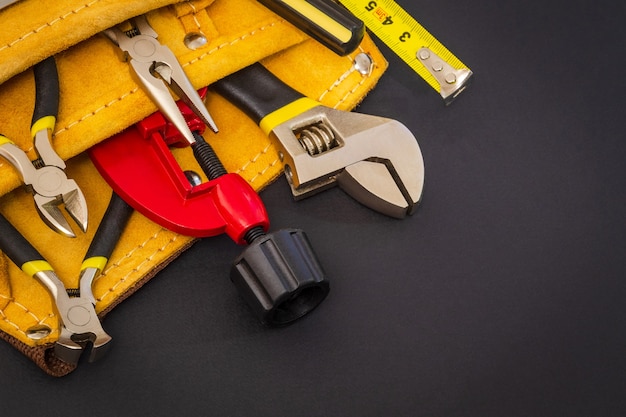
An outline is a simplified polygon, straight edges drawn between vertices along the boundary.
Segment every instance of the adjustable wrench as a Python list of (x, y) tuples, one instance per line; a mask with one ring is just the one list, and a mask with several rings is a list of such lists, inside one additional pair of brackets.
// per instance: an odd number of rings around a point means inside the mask
[(402, 124), (396, 120), (333, 109), (303, 95), (285, 84), (260, 64), (256, 63), (216, 82), (213, 88), (252, 118), (266, 134), (277, 140), (280, 146), (279, 155), (284, 164), (286, 177), (296, 200), (309, 196), (337, 184), (347, 193), (365, 206), (392, 217), (401, 218), (414, 213), (421, 199), (424, 181), (424, 167), (421, 151), (413, 134)]

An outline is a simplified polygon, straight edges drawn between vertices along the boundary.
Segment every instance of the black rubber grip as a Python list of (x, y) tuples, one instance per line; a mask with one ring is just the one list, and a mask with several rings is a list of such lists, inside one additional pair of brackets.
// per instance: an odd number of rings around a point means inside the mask
[(234, 262), (231, 271), (231, 280), (262, 323), (271, 326), (283, 326), (294, 322), (315, 309), (328, 295), (330, 287), (325, 273), (305, 233), (298, 229), (284, 229), (272, 233), (257, 237)]
[(133, 208), (124, 201), (120, 196), (113, 192), (110, 202), (92, 241), (87, 252), (85, 259), (98, 256), (108, 258), (115, 247), (133, 210)]
[(0, 248), (20, 269), (24, 263), (37, 260), (45, 260), (39, 253), (5, 217), (0, 214)]
[(334, 21), (350, 32), (350, 38), (346, 41), (340, 39), (334, 34), (326, 30), (321, 23), (316, 21), (314, 16), (308, 16), (299, 12), (283, 1), (279, 0), (260, 0), (258, 1), (271, 10), (340, 56), (344, 56), (354, 51), (362, 41), (365, 33), (365, 26), (363, 22), (342, 6), (336, 3), (332, 0), (304, 0), (319, 11), (329, 19)]
[(59, 83), (56, 63), (54, 57), (49, 57), (34, 66), (34, 74), (36, 94), (35, 106), (31, 125), (40, 119), (47, 116), (52, 116), (56, 117), (58, 115), (59, 99)]
[(214, 83), (213, 88), (233, 104), (239, 108), (258, 124), (265, 116), (305, 96), (284, 83), (258, 62)]

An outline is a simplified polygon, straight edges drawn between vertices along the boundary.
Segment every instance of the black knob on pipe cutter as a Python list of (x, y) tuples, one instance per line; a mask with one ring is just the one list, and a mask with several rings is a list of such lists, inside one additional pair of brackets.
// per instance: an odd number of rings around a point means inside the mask
[[(230, 274), (231, 280), (245, 300), (262, 323), (269, 326), (281, 326), (289, 324), (302, 317), (314, 309), (325, 299), (329, 292), (329, 284), (321, 265), (304, 231), (297, 229), (285, 229), (268, 233), (260, 226), (248, 229), (244, 239), (249, 245), (233, 263)], [(212, 148), (199, 133), (194, 132), (195, 142), (192, 146), (194, 154), (200, 166), (210, 180), (214, 180), (228, 173)]]

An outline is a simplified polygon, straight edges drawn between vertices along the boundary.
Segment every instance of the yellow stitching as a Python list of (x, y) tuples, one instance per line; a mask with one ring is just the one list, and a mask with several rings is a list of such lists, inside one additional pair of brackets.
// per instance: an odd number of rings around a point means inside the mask
[(150, 241), (154, 240), (163, 232), (168, 230), (163, 228), (158, 231), (149, 237), (143, 242), (139, 244), (134, 248), (126, 254), (114, 262), (109, 262), (106, 268), (96, 279), (96, 281), (101, 277), (105, 276), (108, 272), (120, 266), (121, 262), (127, 259), (131, 258), (136, 251), (145, 248)]
[[(138, 87), (112, 100), (80, 118), (79, 120), (71, 122), (64, 127), (58, 130), (54, 133), (54, 137), (64, 133), (73, 127), (87, 119), (94, 116), (98, 113), (102, 111), (107, 109), (113, 105), (120, 102), (126, 98), (139, 91)], [(33, 150), (35, 146), (31, 145), (31, 147), (24, 151), (27, 153)], [(0, 162), (0, 167), (6, 164)]]
[(71, 122), (64, 127), (55, 132), (55, 136), (61, 134), (87, 119), (94, 116), (98, 113), (120, 102), (126, 98), (139, 91), (139, 87), (137, 87), (103, 105), (91, 112), (86, 114), (79, 119), (75, 121)]
[(337, 102), (333, 108), (336, 108), (345, 101), (346, 101), (349, 96), (353, 94), (365, 83), (367, 77), (363, 77), (361, 81), (343, 97)]
[(273, 167), (278, 163), (281, 161), (279, 160), (281, 159), (277, 158), (269, 164), (265, 169), (259, 172), (257, 172), (259, 173), (248, 181), (251, 183), (252, 183), (260, 177), (264, 175), (269, 169)]
[(2, 316), (2, 320), (4, 321), (13, 327), (14, 327), (15, 330), (24, 335), (26, 335), (25, 331), (21, 330), (21, 328), (15, 323), (9, 320), (2, 310), (0, 310), (0, 315)]
[[(130, 271), (104, 293), (101, 297), (97, 298), (97, 301), (101, 301), (107, 297), (107, 296), (115, 291), (117, 287), (123, 283), (133, 274), (139, 272), (144, 265), (149, 262), (159, 253), (165, 251), (168, 246), (173, 243), (178, 239), (178, 235), (175, 235), (164, 245), (156, 250), (151, 255), (147, 257), (140, 263), (134, 268)], [(167, 230), (162, 229), (143, 243), (144, 246), (149, 241), (155, 238), (158, 234)], [(138, 247), (122, 258), (123, 259), (130, 257), (132, 253), (143, 246), (139, 245)]]
[(249, 161), (245, 163), (242, 167), (237, 170), (236, 173), (240, 173), (246, 170), (250, 164), (255, 163), (262, 155), (266, 154), (271, 147), (272, 147), (272, 143), (269, 143), (263, 150), (253, 157), (249, 159)]
[[(319, 96), (318, 101), (322, 100), (326, 94), (330, 92), (338, 86), (343, 82), (356, 70), (354, 66), (354, 60), (349, 57), (345, 57), (351, 60), (352, 64), (349, 70), (343, 73), (336, 81), (332, 83), (330, 87)], [(361, 81), (343, 97), (332, 107), (335, 109), (344, 102), (345, 102), (350, 95), (353, 94), (364, 84), (368, 77), (370, 77), (372, 72), (371, 72), (366, 76), (362, 77)], [(361, 52), (365, 52), (363, 48), (359, 45), (359, 49)], [(372, 66), (376, 66), (376, 62), (373, 62)]]
[[(259, 31), (263, 31), (280, 24), (285, 23), (285, 20), (278, 20), (280, 21), (275, 21), (269, 24), (256, 29), (233, 40), (220, 45), (200, 56), (181, 66), (185, 67), (203, 59), (207, 56), (227, 46), (231, 46), (249, 37), (254, 35)], [(70, 122), (66, 127), (62, 128), (55, 132), (55, 136), (63, 133), (83, 121), (95, 115), (99, 112), (124, 99), (138, 91), (138, 87), (115, 99), (101, 107), (73, 122)]]
[(279, 20), (269, 24), (253, 30), (248, 33), (243, 35), (228, 42), (223, 43), (217, 46), (203, 54), (184, 64), (181, 65), (184, 67), (193, 64), (201, 60), (225, 47), (234, 45), (239, 42), (251, 36), (253, 36), (260, 31), (263, 31), (275, 26), (280, 23), (284, 23), (286, 20)]
[[(9, 302), (14, 304), (18, 307), (22, 309), (25, 313), (29, 314), (35, 321), (40, 322), (40, 319), (31, 311), (25, 306), (15, 300), (14, 298), (5, 296), (5, 295), (0, 294), (0, 298), (2, 298), (9, 301)], [(4, 314), (4, 309), (0, 309), (0, 312)]]
[[(37, 324), (43, 324), (47, 319), (56, 316), (52, 313), (42, 319), (40, 319), (31, 311), (25, 306), (17, 302), (14, 298), (10, 297), (0, 294), (0, 298), (7, 300), (23, 310), (34, 319)], [(26, 335), (25, 331), (21, 330), (19, 326), (8, 318), (4, 312), (5, 309), (0, 309), (0, 315), (2, 316), (2, 320), (14, 327), (17, 331), (25, 335)]]
[(50, 27), (62, 21), (73, 14), (77, 14), (83, 10), (92, 6), (101, 0), (95, 0), (82, 6), (63, 15), (56, 18), (49, 22), (23, 35), (17, 39), (7, 44), (2, 47), (0, 47), (0, 51), (12, 47), (18, 43), (31, 36), (38, 33), (46, 28)]
[[(253, 157), (246, 163), (240, 168), (235, 172), (239, 174), (245, 171), (251, 164), (256, 162), (262, 155), (266, 154), (273, 145), (272, 143), (269, 143), (263, 150)], [(281, 160), (277, 158), (269, 164), (266, 168), (259, 172), (247, 182), (252, 183), (265, 174), (269, 169), (273, 167)]]
[(198, 12), (195, 6), (191, 2), (191, 0), (187, 0), (186, 3), (191, 9), (192, 11), (192, 16), (194, 21), (199, 31), (201, 28), (201, 26), (198, 20), (197, 19), (196, 15)]
[(330, 87), (327, 89), (319, 96), (318, 101), (322, 101), (325, 95), (330, 92), (338, 86), (351, 74), (355, 71), (354, 66), (352, 66), (349, 70), (343, 73), (336, 81), (332, 83)]

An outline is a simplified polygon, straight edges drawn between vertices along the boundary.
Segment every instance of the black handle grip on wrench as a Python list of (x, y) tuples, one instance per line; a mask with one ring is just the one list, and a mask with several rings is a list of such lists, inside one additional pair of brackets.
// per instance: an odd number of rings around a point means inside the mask
[(37, 260), (45, 260), (42, 256), (4, 216), (0, 215), (0, 248), (20, 269), (25, 263)]
[(59, 88), (58, 73), (56, 63), (54, 57), (49, 57), (35, 65), (33, 69), (35, 82), (36, 94), (35, 106), (31, 125), (33, 125), (39, 120), (48, 116), (57, 117), (59, 104)]
[(287, 85), (258, 62), (215, 82), (212, 87), (221, 95), (244, 112), (258, 124), (267, 115), (305, 96)]

